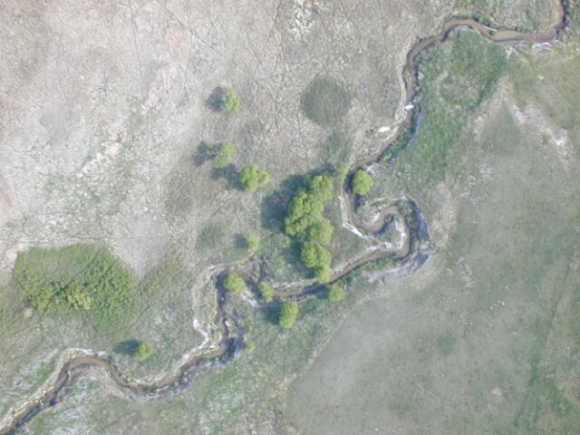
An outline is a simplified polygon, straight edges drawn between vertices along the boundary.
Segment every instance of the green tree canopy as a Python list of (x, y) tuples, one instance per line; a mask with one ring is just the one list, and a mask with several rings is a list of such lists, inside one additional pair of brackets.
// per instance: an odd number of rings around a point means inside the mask
[(234, 295), (238, 295), (247, 289), (246, 283), (242, 277), (238, 274), (234, 272), (230, 272), (226, 277), (223, 282), (223, 286), (230, 294)]
[(373, 178), (365, 171), (359, 168), (354, 175), (352, 181), (352, 190), (355, 194), (362, 195), (367, 195), (370, 191), (374, 183)]
[(299, 306), (297, 302), (293, 301), (291, 302), (287, 302), (283, 304), (281, 310), (279, 320), (279, 325), (283, 328), (288, 329), (292, 327), (297, 319), (299, 312)]
[(260, 187), (265, 184), (269, 182), (270, 176), (267, 172), (261, 169), (254, 165), (251, 165), (246, 167), (241, 171), (240, 176), (240, 182), (245, 191), (254, 192)]

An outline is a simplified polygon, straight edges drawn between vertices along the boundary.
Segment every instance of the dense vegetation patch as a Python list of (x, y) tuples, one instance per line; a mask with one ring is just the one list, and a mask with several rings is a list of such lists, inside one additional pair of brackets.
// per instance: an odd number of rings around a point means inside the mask
[(297, 240), (301, 245), (301, 259), (306, 266), (314, 271), (317, 279), (321, 282), (326, 282), (330, 279), (332, 258), (331, 253), (324, 247), (331, 242), (334, 229), (330, 221), (323, 216), (326, 205), (333, 195), (334, 191), (334, 179), (329, 173), (308, 178), (305, 188), (299, 189), (294, 195), (290, 203), (289, 210), (284, 222), (284, 229), (287, 235)]
[(103, 247), (86, 244), (76, 244), (61, 248), (33, 248), (19, 255), (13, 270), (13, 279), (24, 295), (27, 301), (35, 310), (44, 313), (82, 312), (101, 318), (107, 318), (124, 312), (133, 301), (137, 285), (136, 279), (120, 260)]

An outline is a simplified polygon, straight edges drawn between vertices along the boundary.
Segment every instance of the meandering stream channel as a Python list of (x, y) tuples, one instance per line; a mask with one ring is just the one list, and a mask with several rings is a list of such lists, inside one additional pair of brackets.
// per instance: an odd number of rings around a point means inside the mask
[[(184, 356), (181, 364), (174, 372), (161, 375), (156, 382), (148, 384), (130, 380), (114, 363), (111, 357), (98, 354), (76, 355), (64, 362), (48, 383), (31, 398), (11, 410), (0, 422), (0, 434), (16, 433), (20, 428), (45, 409), (55, 406), (65, 397), (66, 389), (87, 367), (99, 367), (104, 369), (116, 387), (122, 390), (128, 398), (170, 396), (181, 391), (189, 385), (200, 370), (227, 363), (232, 360), (244, 347), (244, 328), (238, 319), (224, 309), (225, 295), (218, 290), (218, 300), (215, 321), (221, 328), (221, 338), (217, 342)], [(343, 194), (343, 225), (359, 236), (374, 241), (373, 249), (367, 251), (351, 261), (334, 268), (332, 281), (336, 281), (382, 257), (388, 256), (394, 260), (394, 265), (385, 274), (408, 274), (420, 267), (429, 257), (431, 250), (428, 230), (419, 208), (414, 201), (405, 198), (377, 205), (366, 219), (356, 215), (354, 208), (355, 199), (351, 193), (345, 190)], [(446, 40), (452, 30), (462, 27), (469, 27), (494, 43), (510, 43), (524, 41), (539, 43), (547, 43), (559, 40), (570, 21), (570, 0), (559, 0), (558, 22), (548, 30), (534, 33), (524, 33), (506, 29), (494, 29), (471, 18), (461, 17), (451, 17), (443, 26), (441, 31), (435, 35), (415, 43), (408, 53), (402, 73), (404, 85), (404, 107), (413, 107), (405, 113), (394, 135), (395, 139), (405, 132), (413, 133), (419, 109), (415, 101), (419, 84), (418, 67), (420, 55), (427, 49)], [(287, 300), (301, 300), (317, 295), (324, 288), (316, 283), (308, 283), (297, 290), (278, 294), (275, 303), (279, 304)], [(228, 270), (243, 270), (245, 266), (217, 265), (210, 268), (205, 275), (207, 283), (215, 288), (215, 281)], [(395, 245), (387, 243), (379, 237), (389, 219), (395, 223), (401, 242)], [(394, 143), (390, 141), (375, 157), (356, 167), (369, 167), (379, 162)], [(257, 309), (261, 304), (255, 303)]]

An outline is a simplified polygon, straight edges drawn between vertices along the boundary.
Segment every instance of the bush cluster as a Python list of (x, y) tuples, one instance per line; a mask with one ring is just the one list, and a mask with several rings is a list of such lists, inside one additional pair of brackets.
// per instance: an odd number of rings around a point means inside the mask
[(331, 276), (331, 270), (332, 256), (325, 246), (331, 242), (334, 230), (333, 226), (330, 221), (323, 216), (326, 205), (333, 195), (334, 189), (334, 179), (329, 173), (312, 177), (308, 180), (306, 188), (298, 190), (290, 202), (289, 210), (284, 222), (284, 229), (287, 235), (301, 241), (301, 259), (306, 266), (314, 271), (317, 279), (321, 282), (327, 282)]

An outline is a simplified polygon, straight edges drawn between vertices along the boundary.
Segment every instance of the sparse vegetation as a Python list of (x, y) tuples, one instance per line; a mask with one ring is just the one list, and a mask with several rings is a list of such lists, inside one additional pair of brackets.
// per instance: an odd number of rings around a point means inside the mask
[(292, 301), (291, 302), (287, 302), (282, 305), (280, 313), (279, 321), (279, 325), (283, 328), (288, 329), (292, 327), (296, 321), (299, 313), (299, 307), (298, 302)]
[(359, 168), (355, 173), (352, 179), (352, 185), (351, 183), (352, 190), (355, 194), (360, 195), (367, 195), (370, 191), (374, 183), (373, 178), (365, 171)]
[(90, 314), (99, 318), (117, 315), (128, 309), (128, 305), (132, 302), (136, 288), (136, 279), (118, 258), (109, 253), (105, 248), (86, 244), (77, 244), (66, 247), (50, 249), (40, 248), (33, 248), (19, 255), (13, 270), (13, 280), (24, 294), (27, 300), (35, 310), (45, 313), (77, 312)]
[(237, 145), (230, 143), (222, 145), (222, 146), (214, 161), (214, 168), (219, 169), (226, 167), (230, 163), (232, 158), (235, 154), (237, 150)]
[(261, 169), (254, 165), (251, 165), (246, 167), (241, 171), (240, 176), (240, 183), (244, 189), (249, 192), (254, 192), (260, 187), (265, 184), (269, 182), (270, 176), (267, 172)]
[(272, 286), (268, 283), (264, 282), (260, 282), (259, 287), (260, 295), (263, 300), (268, 303), (272, 301), (273, 299), (274, 294), (274, 290)]
[(328, 285), (327, 292), (327, 296), (329, 301), (334, 302), (338, 302), (344, 300), (346, 296), (346, 291), (343, 284), (336, 283), (329, 286)]
[(223, 281), (223, 285), (229, 294), (234, 295), (238, 295), (247, 290), (247, 286), (243, 278), (239, 274), (232, 272), (227, 275)]

